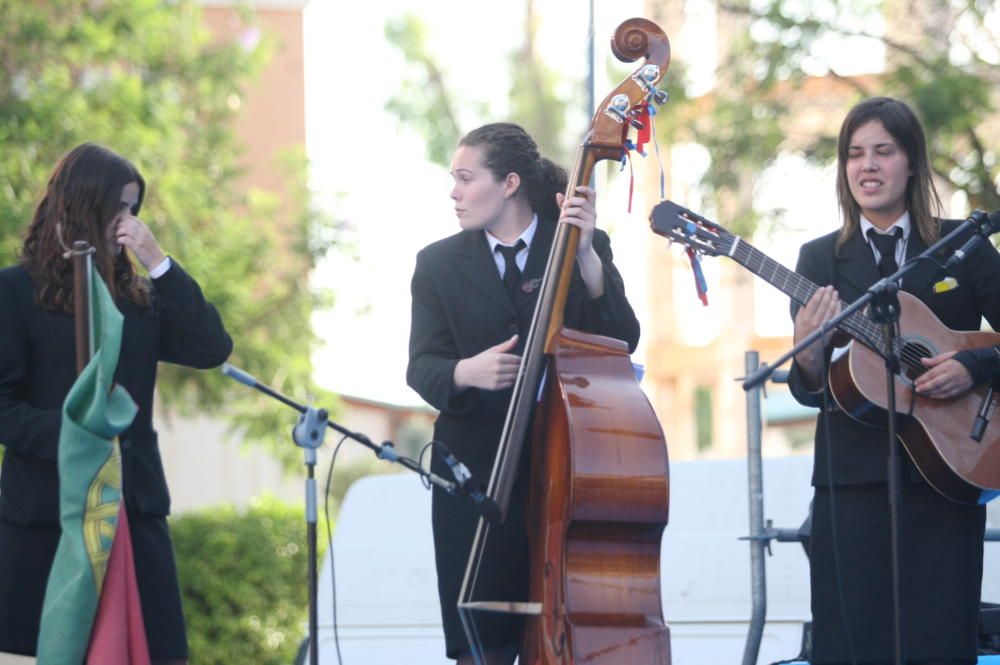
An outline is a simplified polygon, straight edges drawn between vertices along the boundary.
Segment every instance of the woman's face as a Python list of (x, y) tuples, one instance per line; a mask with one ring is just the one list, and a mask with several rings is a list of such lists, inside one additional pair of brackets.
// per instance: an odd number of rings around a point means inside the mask
[(850, 191), (865, 217), (878, 227), (885, 229), (892, 225), (906, 210), (906, 188), (912, 172), (907, 155), (879, 120), (872, 120), (857, 128), (850, 138), (846, 163), (846, 174)]
[(452, 159), (451, 174), (455, 183), (451, 192), (451, 197), (454, 202), (456, 215), (463, 230), (491, 229), (498, 221), (516, 187), (511, 189), (509, 179), (497, 181), (491, 171), (482, 164), (482, 149), (478, 146), (462, 146), (458, 147)]
[(107, 249), (112, 256), (117, 256), (122, 251), (122, 245), (118, 244), (116, 240), (116, 232), (120, 221), (125, 218), (132, 215), (137, 208), (139, 202), (140, 190), (139, 184), (133, 181), (124, 186), (121, 194), (119, 212), (115, 219), (108, 225), (105, 231), (105, 237)]

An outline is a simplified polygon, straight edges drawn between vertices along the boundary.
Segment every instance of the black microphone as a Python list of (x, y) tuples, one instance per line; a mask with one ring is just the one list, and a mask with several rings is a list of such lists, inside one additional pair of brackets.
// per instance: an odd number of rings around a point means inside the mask
[(995, 392), (991, 386), (986, 392), (976, 416), (970, 433), (970, 437), (977, 442), (981, 442), (989, 423), (993, 397)]
[(996, 210), (988, 214), (980, 210), (975, 210), (968, 220), (980, 226), (973, 234), (948, 260), (944, 269), (949, 272), (953, 271), (976, 246), (988, 236), (1000, 230), (1000, 210)]
[(438, 443), (444, 455), (444, 461), (449, 467), (457, 482), (456, 491), (470, 497), (476, 505), (477, 509), (485, 520), (492, 524), (500, 523), (501, 518), (500, 510), (496, 503), (487, 497), (473, 480), (471, 473), (465, 465), (457, 459), (451, 451), (442, 443)]

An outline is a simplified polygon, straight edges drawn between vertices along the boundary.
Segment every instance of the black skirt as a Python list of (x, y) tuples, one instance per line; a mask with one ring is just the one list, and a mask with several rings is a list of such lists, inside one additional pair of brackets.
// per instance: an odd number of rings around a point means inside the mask
[[(24, 525), (0, 522), (0, 651), (31, 656), (36, 655), (37, 641), (46, 584), (60, 536), (59, 525)], [(128, 514), (139, 592), (148, 644), (152, 660), (188, 658), (188, 647), (173, 549), (166, 518), (146, 517)]]
[[(815, 488), (810, 556), (813, 627), (812, 664), (892, 662), (894, 651), (890, 516), (886, 484)], [(974, 663), (977, 657), (977, 631), (983, 561), (985, 507), (961, 505), (944, 498), (924, 482), (904, 482), (900, 510), (900, 566), (903, 657), (908, 660), (944, 660)], [(836, 521), (836, 540), (832, 530), (831, 494)]]
[[(448, 658), (456, 659), (470, 649), (457, 609), (457, 604), (479, 518), (479, 514), (470, 498), (452, 496), (434, 487), (432, 501), (432, 522), (439, 597)], [(522, 462), (514, 487), (506, 521), (500, 525), (491, 525), (487, 533), (483, 558), (478, 570), (477, 582), (472, 601), (526, 601), (528, 594), (528, 546), (525, 520), (528, 467)], [(478, 636), (484, 648), (519, 645), (523, 624), (521, 616), (474, 611), (473, 616)], [(449, 474), (446, 467), (435, 459), (432, 467), (440, 475)]]

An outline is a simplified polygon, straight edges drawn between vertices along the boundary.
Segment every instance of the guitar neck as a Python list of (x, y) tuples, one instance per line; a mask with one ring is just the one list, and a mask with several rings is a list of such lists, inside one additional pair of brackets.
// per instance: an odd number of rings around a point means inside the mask
[[(777, 288), (802, 307), (820, 287), (809, 280), (779, 263), (737, 236), (733, 236), (733, 246), (728, 256), (748, 270)], [(860, 311), (855, 311), (838, 326), (856, 339), (869, 346), (879, 348), (882, 336), (880, 328)], [(841, 302), (841, 307), (847, 307), (846, 303)]]

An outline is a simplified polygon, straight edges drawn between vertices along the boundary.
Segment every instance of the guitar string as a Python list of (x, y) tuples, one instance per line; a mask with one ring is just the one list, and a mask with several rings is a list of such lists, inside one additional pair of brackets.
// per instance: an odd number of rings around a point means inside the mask
[[(786, 290), (790, 279), (795, 280), (792, 297), (801, 304), (805, 303), (818, 288), (815, 284), (773, 260), (748, 243), (739, 238), (733, 257), (766, 280), (776, 285), (776, 277), (781, 271), (783, 280), (781, 290)], [(884, 347), (880, 327), (856, 313), (848, 317), (843, 326), (848, 332), (873, 349)], [(932, 356), (917, 345), (903, 342), (899, 352), (902, 366), (911, 372), (906, 376), (911, 379), (930, 371), (920, 360)], [(738, 238), (731, 234), (725, 233), (720, 235), (732, 247)], [(986, 389), (981, 386), (975, 386), (971, 391), (979, 395), (985, 395)], [(765, 270), (769, 266), (771, 270), (771, 280), (765, 276)], [(757, 264), (756, 269), (753, 265), (755, 256)]]
[[(777, 278), (780, 273), (783, 280), (781, 290), (786, 291), (790, 280), (794, 281), (792, 297), (801, 305), (806, 303), (819, 287), (810, 281), (774, 260), (741, 239), (732, 257), (752, 271), (773, 284), (777, 285)], [(842, 324), (849, 334), (873, 349), (881, 349), (884, 345), (882, 331), (878, 325), (856, 312), (847, 318)], [(899, 352), (902, 367), (909, 371), (905, 373), (906, 378), (913, 380), (930, 370), (920, 360), (933, 356), (923, 346), (914, 343), (902, 342)], [(971, 391), (980, 396), (986, 395), (986, 388), (982, 386), (974, 386)], [(771, 279), (765, 277), (766, 268), (771, 270)], [(846, 307), (847, 303), (841, 302), (841, 306)], [(757, 268), (753, 264), (756, 257)]]

